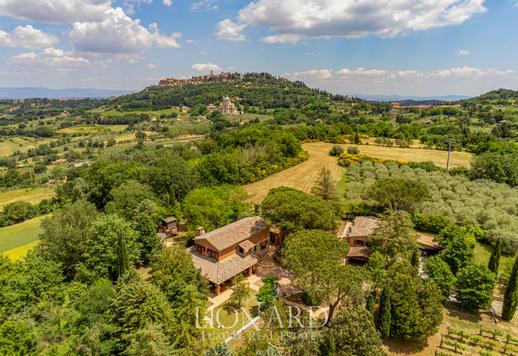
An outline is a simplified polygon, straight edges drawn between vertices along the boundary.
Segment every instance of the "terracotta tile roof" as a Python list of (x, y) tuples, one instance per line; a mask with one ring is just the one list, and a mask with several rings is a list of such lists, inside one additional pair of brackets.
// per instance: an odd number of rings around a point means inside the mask
[(191, 250), (191, 254), (194, 266), (201, 271), (201, 274), (211, 282), (215, 284), (220, 284), (247, 270), (250, 267), (254, 266), (258, 261), (256, 257), (251, 255), (241, 257), (238, 253), (228, 257), (220, 261), (216, 261), (207, 257), (202, 256), (196, 253)]
[(349, 232), (348, 237), (365, 237), (371, 235), (378, 226), (378, 219), (374, 217), (370, 216), (361, 216), (355, 218), (353, 222), (353, 226), (351, 227), (351, 231)]
[(253, 235), (260, 232), (268, 227), (264, 219), (258, 216), (252, 217), (244, 218), (235, 222), (194, 238), (195, 241), (206, 240), (219, 251), (222, 251), (248, 239)]
[(434, 240), (434, 236), (420, 232), (418, 232), (418, 242), (420, 246), (428, 249), (439, 250), (443, 248)]
[(254, 248), (255, 246), (250, 240), (246, 240), (242, 242), (237, 245), (242, 248), (245, 252), (247, 252)]
[(360, 247), (350, 247), (349, 251), (347, 255), (347, 258), (351, 258), (362, 259), (368, 260), (370, 256), (370, 250), (368, 247), (362, 246)]
[(163, 219), (163, 222), (168, 224), (174, 222), (175, 222), (178, 220), (174, 217), (167, 217)]

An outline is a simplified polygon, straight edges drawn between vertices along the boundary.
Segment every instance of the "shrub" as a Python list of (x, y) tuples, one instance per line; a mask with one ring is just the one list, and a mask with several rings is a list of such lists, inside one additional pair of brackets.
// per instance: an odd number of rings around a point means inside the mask
[(341, 155), (344, 151), (343, 147), (339, 145), (334, 145), (329, 152), (329, 155), (337, 157)]
[(358, 147), (354, 146), (351, 146), (347, 148), (347, 153), (352, 155), (356, 155), (360, 154), (360, 151)]

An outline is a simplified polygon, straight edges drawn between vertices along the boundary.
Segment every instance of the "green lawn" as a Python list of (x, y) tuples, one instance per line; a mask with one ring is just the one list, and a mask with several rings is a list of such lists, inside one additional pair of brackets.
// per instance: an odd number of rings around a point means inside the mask
[[(487, 265), (492, 251), (492, 247), (488, 245), (477, 243), (475, 247), (474, 254), (474, 258), (476, 263)], [(499, 273), (503, 273), (505, 271), (506, 265), (513, 263), (513, 257), (509, 256), (502, 256), (500, 260)]]
[(13, 249), (23, 246), (32, 242), (38, 240), (39, 233), (41, 232), (40, 223), (44, 216), (39, 217), (35, 218), (16, 225), (5, 227), (0, 228), (0, 253), (6, 252)]
[(39, 203), (41, 200), (46, 199), (52, 198), (55, 194), (53, 189), (48, 187), (42, 187), (38, 188), (33, 188), (17, 189), (4, 192), (0, 192), (0, 208), (1, 208), (10, 203), (17, 201), (24, 201), (33, 204)]

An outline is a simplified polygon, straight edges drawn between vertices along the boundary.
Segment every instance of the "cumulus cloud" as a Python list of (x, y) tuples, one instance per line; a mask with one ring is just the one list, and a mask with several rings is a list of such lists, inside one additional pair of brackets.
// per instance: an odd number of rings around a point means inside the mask
[(465, 49), (459, 49), (458, 52), (459, 55), (465, 56), (470, 55), (470, 51)]
[(487, 11), (483, 4), (486, 0), (400, 0), (396, 1), (376, 0), (257, 0), (249, 4), (239, 12), (239, 26), (255, 26), (269, 28), (274, 34), (263, 39), (268, 43), (292, 42), (306, 38), (321, 38), (332, 37), (355, 38), (373, 35), (384, 37), (391, 37), (408, 32), (425, 30), (433, 28), (461, 24), (468, 20), (474, 15)]
[(106, 12), (112, 8), (112, 0), (38, 0), (0, 0), (0, 15), (24, 19), (50, 23), (64, 23), (76, 21), (97, 21), (102, 20), (105, 16)]
[(201, 63), (197, 63), (199, 64), (194, 64), (192, 65), (192, 69), (200, 72), (217, 71), (222, 70), (222, 69), (219, 65), (211, 63), (207, 63), (203, 64)]
[(465, 66), (463, 67), (459, 67), (448, 69), (443, 69), (435, 71), (429, 74), (429, 76), (434, 77), (441, 77), (445, 78), (450, 77), (469, 77), (473, 78), (480, 77), (499, 77), (508, 75), (514, 73), (514, 70), (499, 70), (491, 68), (484, 69)]
[(69, 36), (72, 44), (76, 50), (84, 52), (97, 53), (109, 53), (113, 54), (122, 53), (138, 53), (154, 45), (159, 47), (170, 48), (176, 48), (180, 47), (178, 40), (181, 36), (179, 32), (167, 36), (160, 33), (156, 23), (151, 24), (148, 30), (140, 24), (140, 20), (129, 18), (120, 7), (109, 11), (108, 15), (103, 21), (97, 22), (75, 22)]
[(217, 24), (217, 32), (216, 34), (218, 38), (236, 42), (245, 41), (246, 38), (243, 32), (247, 25), (236, 23), (229, 19), (224, 19)]
[(30, 25), (19, 26), (10, 32), (0, 31), (0, 46), (26, 48), (43, 48), (50, 47), (59, 42), (58, 38), (52, 35), (45, 33), (40, 30), (35, 28)]
[(291, 76), (297, 78), (306, 78), (310, 77), (323, 80), (332, 79), (333, 77), (331, 70), (327, 69), (315, 69), (311, 70), (293, 73)]
[(463, 67), (443, 68), (432, 70), (403, 69), (365, 68), (344, 68), (335, 70), (329, 69), (312, 69), (298, 72), (284, 73), (284, 77), (294, 80), (301, 80), (312, 86), (321, 88), (333, 92), (352, 95), (357, 94), (380, 94), (391, 95), (395, 94), (417, 96), (428, 96), (432, 95), (441, 96), (449, 94), (478, 95), (482, 92), (488, 91), (498, 87), (514, 87), (518, 79), (517, 73), (510, 69), (482, 68), (465, 66)]
[(27, 52), (12, 56), (9, 61), (12, 64), (21, 66), (50, 68), (61, 69), (74, 69), (83, 68), (89, 65), (90, 61), (71, 52), (66, 52), (60, 49), (49, 47), (40, 52)]
[(172, 4), (172, 0), (163, 0), (163, 4), (168, 7), (170, 7)]
[(355, 80), (359, 79), (372, 80), (377, 80), (382, 79), (389, 80), (439, 78), (474, 78), (501, 77), (510, 75), (515, 72), (510, 69), (502, 70), (491, 68), (480, 68), (466, 66), (443, 69), (439, 69), (431, 71), (407, 70), (389, 70), (372, 68), (368, 69), (361, 67), (355, 69), (343, 68), (335, 71), (328, 69), (313, 69), (305, 71), (284, 74), (288, 77), (301, 79), (338, 80)]

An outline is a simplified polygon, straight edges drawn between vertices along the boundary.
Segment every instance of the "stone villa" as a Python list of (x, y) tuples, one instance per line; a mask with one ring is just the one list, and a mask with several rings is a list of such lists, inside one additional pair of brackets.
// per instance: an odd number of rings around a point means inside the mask
[(194, 266), (199, 269), (201, 273), (211, 284), (216, 295), (232, 284), (232, 279), (239, 274), (249, 275), (254, 274), (259, 256), (267, 252), (270, 244), (270, 234), (269, 227), (263, 218), (256, 216), (242, 219), (205, 234), (201, 228), (198, 236), (194, 238), (194, 244), (190, 249)]

